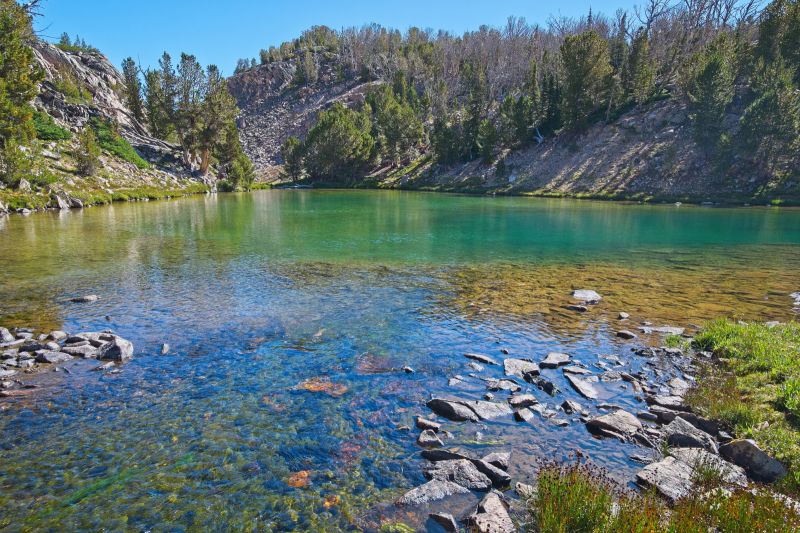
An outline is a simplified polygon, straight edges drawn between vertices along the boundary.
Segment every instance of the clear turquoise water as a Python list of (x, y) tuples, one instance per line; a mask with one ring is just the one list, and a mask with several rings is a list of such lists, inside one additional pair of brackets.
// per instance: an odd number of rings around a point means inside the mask
[[(501, 358), (500, 348), (537, 360), (552, 350), (565, 351), (591, 365), (604, 354), (628, 355), (630, 347), (614, 338), (616, 312), (630, 310), (634, 319), (686, 324), (722, 314), (784, 320), (792, 317), (789, 293), (800, 288), (800, 211), (787, 209), (722, 209), (364, 191), (267, 191), (244, 195), (222, 195), (0, 219), (0, 323), (77, 331), (111, 328), (135, 343), (136, 357), (115, 376), (91, 371), (97, 362), (75, 361), (68, 376), (51, 372), (37, 378), (43, 387), (33, 396), (3, 401), (0, 416), (0, 530), (258, 531), (375, 529), (383, 517), (418, 520), (390, 505), (399, 493), (423, 480), (413, 431), (406, 431), (432, 392), (480, 397), (486, 390), (478, 378), (455, 390), (446, 384), (449, 376), (469, 374), (462, 353), (479, 351)], [(528, 480), (538, 458), (566, 458), (577, 448), (626, 482), (637, 468), (627, 456), (641, 451), (630, 445), (590, 439), (579, 422), (562, 429), (542, 420), (535, 428), (508, 420), (482, 424), (447, 424), (454, 436), (449, 443), (475, 450), (512, 449), (514, 478)], [(607, 297), (589, 316), (564, 312), (570, 290), (587, 284)], [(348, 389), (340, 397), (297, 389), (299, 382), (322, 376)], [(603, 383), (603, 399), (634, 409), (639, 405), (630, 390)], [(102, 297), (95, 305), (71, 304), (69, 297), (94, 292)], [(307, 470), (309, 485), (297, 488), (292, 476)], [(559, 381), (563, 399), (579, 397)], [(159, 355), (162, 341), (173, 346), (168, 355)], [(397, 370), (408, 364), (417, 370), (410, 376)], [(643, 363), (634, 359), (627, 366), (635, 371)]]

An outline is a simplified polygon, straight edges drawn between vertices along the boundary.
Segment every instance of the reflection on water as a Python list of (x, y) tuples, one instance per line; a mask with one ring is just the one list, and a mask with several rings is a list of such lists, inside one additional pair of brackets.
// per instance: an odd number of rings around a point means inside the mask
[[(630, 329), (642, 321), (688, 326), (718, 315), (784, 320), (792, 316), (788, 294), (800, 288), (800, 211), (744, 210), (625, 206), (602, 203), (397, 193), (278, 191), (137, 204), (1, 219), (0, 324), (81, 330), (110, 328), (135, 342), (136, 356), (118, 376), (89, 371), (96, 363), (76, 361), (69, 376), (54, 372), (38, 378), (43, 388), (36, 396), (4, 401), (0, 419), (0, 529), (202, 530), (213, 524), (218, 530), (332, 530), (376, 527), (385, 514), (415, 523), (416, 518), (385, 504), (422, 479), (414, 432), (407, 430), (431, 393), (455, 393), (479, 398), (486, 390), (461, 355), (467, 351), (540, 358), (550, 350), (566, 351), (591, 366), (620, 354), (628, 370), (652, 371), (614, 336), (618, 311), (631, 313)], [(512, 475), (527, 480), (537, 457), (565, 457), (578, 449), (626, 481), (637, 468), (628, 458), (634, 446), (589, 438), (580, 422), (561, 429), (542, 419), (532, 427), (503, 420), (479, 424), (446, 424), (452, 443), (472, 450), (513, 449)], [(572, 288), (593, 288), (605, 295), (602, 304), (581, 315), (564, 310)], [(637, 409), (634, 393), (618, 381), (598, 385), (605, 401)], [(68, 303), (69, 296), (96, 292), (102, 299), (91, 306)], [(580, 399), (558, 373), (552, 373), (563, 393), (557, 400)], [(297, 386), (324, 377), (333, 394)], [(455, 390), (446, 383), (456, 373), (466, 378)], [(162, 341), (173, 346), (168, 356), (159, 355)], [(412, 365), (414, 375), (397, 370)], [(535, 391), (542, 401), (557, 402)]]

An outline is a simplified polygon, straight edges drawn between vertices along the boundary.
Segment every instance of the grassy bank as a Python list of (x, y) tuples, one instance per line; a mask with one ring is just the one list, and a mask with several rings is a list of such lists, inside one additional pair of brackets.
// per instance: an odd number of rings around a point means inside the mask
[(635, 493), (611, 481), (601, 470), (585, 465), (547, 465), (539, 473), (536, 491), (526, 499), (527, 519), (525, 530), (539, 533), (602, 532), (636, 533), (743, 532), (760, 531), (771, 532), (796, 531), (800, 526), (800, 515), (767, 492), (752, 493), (745, 491), (732, 492), (715, 491), (713, 479), (696, 479), (697, 487), (694, 495), (680, 501), (670, 509), (656, 495)]
[(778, 325), (748, 324), (719, 320), (706, 325), (694, 341), (697, 348), (713, 352), (716, 356), (713, 362), (704, 366), (698, 386), (686, 397), (691, 406), (700, 413), (723, 422), (739, 437), (752, 438), (764, 449), (787, 465), (789, 474), (780, 488), (795, 494), (800, 493), (800, 323), (794, 322)]

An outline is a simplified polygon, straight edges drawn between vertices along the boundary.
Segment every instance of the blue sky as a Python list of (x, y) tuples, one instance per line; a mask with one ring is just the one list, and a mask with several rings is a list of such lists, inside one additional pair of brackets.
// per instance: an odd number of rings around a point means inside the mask
[(43, 16), (36, 23), (36, 27), (45, 38), (55, 41), (62, 32), (77, 34), (105, 53), (117, 67), (125, 57), (132, 56), (146, 66), (155, 64), (164, 50), (176, 55), (183, 51), (195, 54), (203, 64), (215, 63), (226, 73), (230, 73), (239, 57), (256, 57), (259, 50), (294, 38), (311, 25), (324, 24), (337, 29), (374, 22), (404, 30), (412, 26), (447, 30), (458, 33), (478, 28), (482, 24), (501, 27), (509, 15), (525, 17), (529, 22), (545, 23), (549, 15), (577, 16), (586, 14), (591, 6), (594, 11), (612, 14), (620, 7), (631, 8), (632, 0), (564, 0), (557, 2), (529, 0), (404, 0), (395, 2), (358, 0), (343, 2), (316, 0), (275, 1), (241, 0), (44, 0)]

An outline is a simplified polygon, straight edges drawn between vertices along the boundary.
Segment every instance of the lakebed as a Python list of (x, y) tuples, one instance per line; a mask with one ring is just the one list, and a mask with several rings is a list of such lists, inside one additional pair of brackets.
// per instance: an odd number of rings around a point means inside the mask
[[(92, 372), (99, 362), (79, 359), (65, 363), (70, 372), (42, 372), (27, 378), (39, 385), (34, 394), (0, 400), (0, 506), (3, 530), (61, 527), (73, 529), (197, 530), (213, 522), (219, 529), (292, 530), (376, 529), (387, 520), (423, 527), (431, 509), (465, 514), (481, 496), (465, 493), (437, 507), (398, 507), (393, 503), (409, 489), (425, 481), (415, 418), (434, 415), (424, 404), (434, 395), (481, 400), (487, 392), (487, 378), (504, 378), (502, 365), (471, 366), (464, 353), (541, 361), (551, 352), (564, 352), (599, 376), (607, 372), (644, 373), (656, 389), (688, 371), (668, 358), (644, 358), (632, 350), (664, 344), (664, 334), (641, 329), (670, 324), (692, 334), (703, 321), (725, 315), (743, 320), (786, 321), (796, 317), (791, 296), (800, 286), (800, 211), (774, 208), (721, 209), (518, 198), (490, 198), (380, 191), (264, 191), (246, 195), (222, 195), (1, 218), (0, 325), (75, 332), (110, 330), (134, 343), (134, 357), (116, 372)], [(656, 452), (635, 442), (593, 438), (579, 418), (558, 410), (564, 400), (580, 402), (590, 417), (604, 414), (603, 403), (636, 412), (646, 409), (634, 387), (623, 379), (598, 380), (598, 399), (589, 401), (570, 385), (561, 368), (541, 370), (561, 391), (553, 398), (522, 378), (517, 383), (558, 415), (519, 422), (511, 415), (478, 422), (438, 421), (448, 433), (443, 443), (475, 455), (511, 451), (508, 472), (514, 482), (532, 482), (540, 461), (588, 457), (622, 483), (631, 483), (642, 466), (640, 456)], [(572, 311), (574, 289), (594, 289), (604, 297), (585, 312)], [(101, 296), (95, 303), (73, 303), (70, 298), (91, 293)], [(620, 328), (636, 333), (635, 340), (616, 337)], [(493, 391), (494, 401), (505, 402), (508, 391)]]

